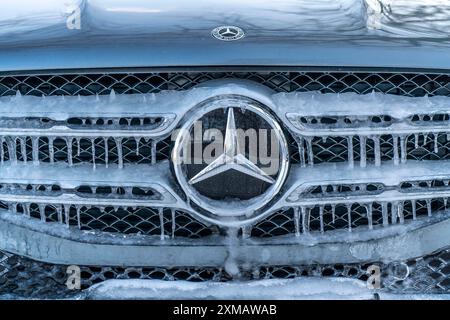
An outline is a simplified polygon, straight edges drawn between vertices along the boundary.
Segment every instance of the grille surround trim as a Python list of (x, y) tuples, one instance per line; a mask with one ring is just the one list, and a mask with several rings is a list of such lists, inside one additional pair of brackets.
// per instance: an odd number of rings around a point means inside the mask
[[(100, 266), (179, 266), (183, 265), (198, 266), (223, 266), (230, 253), (227, 238), (212, 238), (208, 240), (192, 240), (168, 242), (163, 240), (139, 236), (129, 237), (120, 236), (119, 238), (105, 234), (87, 233), (75, 230), (68, 230), (62, 226), (56, 227), (49, 224), (35, 223), (17, 216), (12, 216), (6, 212), (0, 212), (0, 240), (5, 244), (2, 250), (41, 261), (58, 264), (70, 264)], [(407, 232), (394, 226), (390, 233), (383, 229), (376, 239), (368, 233), (366, 241), (352, 241), (352, 236), (347, 234), (348, 241), (336, 242), (326, 237), (317, 239), (312, 243), (306, 239), (302, 242), (298, 240), (250, 241), (241, 240), (235, 250), (236, 263), (260, 265), (264, 264), (285, 265), (309, 264), (313, 262), (322, 264), (376, 261), (388, 262), (408, 259), (425, 255), (448, 246), (450, 235), (446, 231), (450, 226), (450, 219), (446, 216), (436, 218), (432, 224), (424, 225), (420, 223), (411, 226)], [(435, 237), (439, 233), (442, 237)]]
[[(179, 106), (181, 105), (173, 106), (168, 109), (170, 115), (171, 110), (176, 116), (172, 123), (169, 125), (170, 129), (166, 128), (167, 133), (178, 124), (186, 112), (190, 110), (193, 105), (197, 105), (201, 101), (203, 101), (209, 97), (216, 96), (227, 93), (231, 91), (235, 94), (246, 96), (258, 101), (264, 104), (277, 113), (285, 125), (289, 125), (289, 121), (285, 119), (287, 111), (291, 110), (297, 106), (295, 102), (288, 106), (288, 108), (284, 109), (285, 105), (279, 104), (279, 100), (273, 98), (273, 90), (262, 85), (261, 84), (249, 82), (249, 77), (257, 75), (248, 72), (243, 75), (240, 73), (229, 73), (226, 77), (231, 75), (234, 76), (240, 74), (244, 80), (240, 79), (234, 80), (217, 80), (209, 82), (202, 82), (216, 77), (211, 75), (206, 79), (198, 79), (196, 78), (200, 73), (195, 74), (191, 79), (189, 74), (178, 74), (182, 79), (185, 85), (176, 86), (176, 90), (190, 89), (193, 84), (202, 83), (197, 89), (195, 89), (184, 91), (176, 91), (175, 95), (177, 98), (188, 97), (188, 93), (195, 91), (195, 97), (191, 97), (185, 105)], [(323, 72), (316, 77), (324, 82), (318, 84), (321, 88), (321, 92), (325, 91), (326, 92), (333, 91), (335, 87), (336, 83), (340, 81), (339, 79), (328, 79), (332, 82), (326, 85), (323, 78), (330, 78), (337, 77), (336, 75), (332, 75), (329, 73)], [(106, 96), (96, 97), (92, 96), (89, 98), (93, 101), (99, 101), (99, 104), (111, 103), (119, 101), (120, 102), (126, 95), (120, 95), (116, 96), (114, 92), (110, 90), (110, 97)], [(442, 131), (443, 126), (439, 126), (433, 125), (432, 126), (428, 125), (418, 127), (417, 125), (413, 126), (408, 123), (400, 123), (400, 127), (404, 127), (408, 130), (417, 130), (429, 132), (433, 130), (438, 130)], [(260, 82), (267, 84), (267, 80), (272, 83), (272, 87), (279, 79), (274, 78), (285, 76), (279, 73), (274, 75), (269, 73), (264, 76), (258, 74)], [(396, 194), (392, 191), (388, 191), (380, 196), (376, 196), (375, 200), (383, 200), (385, 195), (388, 199), (396, 201), (398, 200), (407, 199), (407, 197), (403, 198), (403, 194)], [(428, 105), (429, 109), (434, 112), (437, 111), (441, 112), (440, 109), (435, 111), (433, 106), (430, 107), (431, 99), (425, 98), (416, 99), (418, 98), (407, 100), (410, 102), (414, 102), (417, 108), (423, 104)], [(61, 98), (51, 97), (45, 99), (54, 101), (52, 102), (67, 103), (69, 99), (73, 102), (80, 99), (75, 97)], [(327, 134), (332, 135), (336, 134), (341, 135), (346, 135), (347, 133), (346, 128), (336, 128), (334, 129), (327, 129)], [(264, 214), (261, 218), (268, 216), (276, 210), (283, 207), (283, 201), (278, 202), (269, 211)], [(82, 203), (76, 197), (72, 197), (72, 201), (69, 201), (64, 195), (59, 199), (59, 205), (62, 202), (73, 202)], [(429, 197), (429, 193), (425, 192), (421, 192), (415, 195), (411, 193), (407, 195), (410, 197), (414, 197), (418, 198)], [(308, 130), (299, 130), (299, 128), (294, 128), (297, 130), (292, 130), (292, 126), (290, 126), (288, 131), (292, 131), (302, 135), (308, 135)], [(133, 201), (133, 203), (127, 201), (124, 205), (149, 205), (149, 202), (139, 202)], [(369, 135), (368, 136), (373, 134), (373, 130), (370, 132), (361, 132), (361, 129), (365, 126), (357, 128), (360, 129), (356, 132), (354, 128), (350, 129), (359, 134)], [(352, 200), (361, 202), (368, 201), (373, 201), (373, 197), (372, 199), (361, 197), (356, 197)], [(421, 75), (401, 75), (402, 79), (409, 82), (409, 76), (415, 79)], [(55, 118), (61, 119), (64, 118), (68, 118), (72, 115), (66, 114), (66, 115), (57, 112)], [(336, 203), (344, 201), (346, 199), (336, 197), (332, 199), (326, 199), (327, 202), (332, 201)], [(17, 96), (11, 98), (10, 101), (24, 101), (20, 94), (15, 95)], [(298, 201), (297, 200), (296, 205), (312, 205), (312, 202)], [(213, 88), (207, 91), (202, 94), (197, 94), (204, 88), (209, 86)], [(311, 73), (302, 72), (294, 77), (305, 76), (311, 76)], [(369, 95), (363, 96), (359, 95), (358, 99), (369, 99), (374, 95)], [(293, 89), (291, 88), (281, 90), (281, 87), (276, 87), (274, 91), (288, 91)], [(106, 205), (105, 201), (98, 201), (97, 205)], [(255, 221), (240, 221), (241, 224), (252, 223)], [(441, 97), (437, 97), (437, 100), (433, 97), (433, 101), (443, 101)], [(397, 94), (410, 95), (400, 90)], [(388, 77), (398, 77), (400, 74), (392, 74)], [(361, 168), (367, 165), (361, 159)], [(441, 191), (443, 197), (448, 195), (446, 191)], [(299, 89), (309, 90), (311, 89), (307, 86)], [(416, 83), (415, 85), (423, 89), (420, 83)], [(284, 86), (283, 81), (276, 85)], [(162, 98), (167, 98), (167, 95), (161, 94)], [(183, 204), (179, 207), (186, 208), (186, 204)], [(43, 102), (42, 106), (44, 111), (46, 106)], [(31, 202), (36, 202), (31, 199), (24, 199)], [(27, 113), (21, 110), (16, 116), (20, 116), (20, 112)], [(176, 202), (183, 202), (178, 197)], [(357, 90), (350, 86), (347, 89)], [(25, 97), (29, 100), (33, 100), (32, 97)], [(153, 106), (157, 106), (159, 103), (155, 102)], [(375, 112), (375, 114), (386, 114), (384, 113)], [(290, 78), (290, 85), (294, 85)], [(102, 130), (96, 130), (101, 133), (105, 131)], [(408, 131), (408, 133), (413, 133), (417, 131)], [(288, 189), (292, 186), (287, 185), (286, 189)], [(46, 197), (45, 201), (49, 201), (50, 199)], [(345, 72), (341, 71), (340, 74), (346, 74)], [(176, 190), (171, 194), (176, 195)], [(83, 132), (84, 128), (83, 128), (78, 132)], [(190, 212), (192, 212), (191, 208), (187, 208)], [(349, 72), (347, 76), (354, 73)], [(159, 95), (152, 95), (153, 98)], [(123, 131), (118, 131), (120, 135)], [(396, 160), (394, 154), (394, 163), (398, 158)], [(95, 160), (93, 160), (94, 166), (95, 168)], [(152, 164), (157, 161), (152, 160)], [(122, 203), (117, 203), (117, 205), (124, 204)], [(146, 76), (152, 76), (152, 73)], [(165, 106), (166, 106), (171, 103), (166, 103)], [(87, 132), (96, 132), (95, 130), (91, 131)], [(375, 181), (366, 181), (370, 183)], [(397, 196), (401, 198), (395, 198), (394, 196)], [(207, 221), (211, 223), (216, 221)], [(230, 226), (235, 224), (226, 224)], [(72, 132), (77, 130), (71, 129)], [(211, 86), (207, 84), (211, 82)], [(357, 92), (361, 94), (365, 92)], [(436, 93), (440, 94), (443, 92), (438, 92)], [(398, 134), (398, 132), (394, 132), (394, 134)], [(289, 194), (291, 190), (287, 190)], [(15, 201), (19, 199), (11, 199)], [(337, 70), (336, 74), (340, 73)], [(163, 89), (158, 87), (158, 90)], [(395, 99), (391, 97), (388, 99)], [(131, 132), (127, 131), (129, 135)], [(439, 75), (435, 76), (439, 78)], [(367, 85), (371, 85), (369, 82)], [(160, 99), (161, 102), (164, 99)], [(111, 131), (112, 134), (115, 131)], [(307, 163), (301, 163), (304, 165)], [(33, 98), (36, 99), (41, 99), (39, 98)], [(392, 130), (390, 132), (392, 135)], [(121, 167), (119, 163), (119, 168)], [(55, 203), (58, 203), (56, 200)]]

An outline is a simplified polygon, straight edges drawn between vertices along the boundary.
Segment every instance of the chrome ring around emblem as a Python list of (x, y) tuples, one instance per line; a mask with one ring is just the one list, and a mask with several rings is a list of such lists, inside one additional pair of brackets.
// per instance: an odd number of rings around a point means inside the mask
[[(266, 207), (279, 193), (286, 179), (289, 166), (289, 155), (287, 141), (279, 124), (272, 115), (264, 110), (264, 106), (250, 98), (239, 96), (222, 96), (202, 102), (189, 116), (179, 129), (172, 152), (172, 164), (175, 175), (188, 200), (207, 212), (206, 220), (218, 222), (223, 221), (244, 221), (264, 213)], [(279, 159), (278, 171), (272, 175), (266, 174), (259, 166), (248, 159), (245, 154), (241, 152), (236, 133), (235, 113), (248, 112), (259, 118), (272, 130), (278, 144), (277, 148)], [(224, 110), (219, 113), (224, 115), (225, 131), (223, 154), (216, 155), (215, 159), (208, 164), (204, 164), (201, 169), (189, 178), (184, 162), (184, 149), (188, 145), (191, 149), (190, 140), (194, 124), (205, 116), (219, 110)], [(213, 199), (202, 194), (196, 189), (196, 184), (209, 179), (209, 183), (218, 175), (229, 171), (246, 176), (266, 184), (267, 188), (260, 194), (246, 200), (236, 199)], [(246, 118), (240, 115), (241, 119)]]
[(238, 27), (234, 26), (220, 26), (218, 27), (213, 29), (211, 33), (213, 37), (214, 37), (219, 40), (224, 41), (233, 41), (241, 39), (245, 37), (245, 33), (244, 30)]

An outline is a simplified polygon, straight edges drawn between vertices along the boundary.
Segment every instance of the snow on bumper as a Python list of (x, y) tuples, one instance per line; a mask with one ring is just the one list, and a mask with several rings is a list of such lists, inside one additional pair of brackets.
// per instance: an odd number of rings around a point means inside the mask
[(109, 280), (94, 286), (84, 293), (88, 299), (169, 299), (178, 300), (189, 299), (198, 300), (202, 299), (233, 300), (267, 300), (278, 299), (282, 300), (299, 299), (374, 299), (374, 290), (369, 289), (363, 281), (351, 279), (332, 278), (265, 280), (221, 283), (217, 282), (207, 282), (195, 283), (184, 281), (175, 281), (171, 282), (158, 280)]

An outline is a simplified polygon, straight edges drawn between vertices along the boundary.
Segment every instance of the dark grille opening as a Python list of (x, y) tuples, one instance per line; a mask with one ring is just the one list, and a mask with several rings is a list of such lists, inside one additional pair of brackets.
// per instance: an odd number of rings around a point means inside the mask
[[(129, 208), (122, 208), (116, 209), (109, 207), (103, 209), (95, 207), (90, 208), (82, 207), (79, 213), (81, 230), (94, 230), (106, 232), (129, 234), (135, 234), (140, 233), (148, 235), (161, 235), (160, 218), (157, 210), (150, 208), (141, 208), (137, 209)], [(77, 225), (77, 216), (76, 209), (73, 207), (71, 217), (71, 225)]]
[(305, 91), (320, 91), (324, 93), (336, 93), (353, 92), (364, 94), (374, 91), (397, 95), (412, 96), (439, 95), (448, 96), (450, 92), (450, 75), (443, 73), (419, 73), (346, 71), (303, 71), (299, 72), (177, 72), (155, 73), (99, 73), (81, 74), (14, 76), (6, 76), (0, 77), (0, 96), (13, 95), (18, 91), (23, 95), (83, 95), (108, 94), (113, 90), (119, 94), (154, 93), (164, 90), (184, 90), (189, 89), (196, 85), (209, 80), (231, 78), (246, 79), (258, 82), (280, 92)]
[[(46, 137), (35, 138), (27, 137), (14, 139), (10, 137), (5, 137), (5, 141), (2, 144), (3, 161), (10, 161), (10, 147), (16, 150), (13, 155), (17, 161), (33, 161), (33, 138), (36, 141), (38, 148), (37, 157), (39, 161), (45, 163), (56, 162), (60, 162), (76, 164), (80, 163), (99, 164), (119, 164), (119, 158), (125, 164), (149, 164), (168, 159), (170, 158), (171, 136), (165, 139), (157, 142), (153, 153), (153, 141), (145, 138), (120, 138), (121, 153), (119, 149), (118, 142), (112, 138), (97, 138), (93, 139), (81, 138), (58, 138), (50, 139)], [(69, 149), (69, 142), (71, 146)]]
[[(445, 160), (450, 159), (450, 142), (448, 133), (438, 133), (436, 134), (419, 134), (417, 135), (411, 134), (405, 137), (406, 144), (405, 151), (407, 160)], [(333, 162), (348, 162), (348, 137), (314, 137), (310, 140), (313, 152), (314, 164)], [(379, 137), (380, 151), (380, 161), (388, 161), (394, 159), (394, 139), (392, 135), (383, 135)], [(373, 139), (366, 137), (365, 149), (367, 162), (375, 162), (375, 147)], [(361, 137), (352, 137), (353, 151), (353, 160), (357, 162), (361, 160)], [(291, 156), (292, 163), (301, 163), (297, 143), (291, 140)], [(303, 156), (308, 164), (308, 146), (307, 142), (303, 140)], [(400, 140), (397, 136), (398, 146), (397, 153), (399, 159), (401, 156)], [(297, 148), (296, 152), (293, 148)]]
[(123, 118), (89, 118), (73, 117), (64, 122), (71, 128), (89, 128), (91, 127), (95, 129), (110, 129), (111, 127), (119, 129), (150, 129), (158, 127), (163, 121), (163, 117), (159, 117)]
[[(162, 209), (146, 207), (108, 207), (64, 205), (38, 204), (34, 203), (28, 205), (22, 204), (11, 204), (17, 213), (28, 215), (32, 218), (41, 220), (47, 222), (56, 222), (66, 224), (69, 218), (68, 225), (76, 227), (82, 230), (107, 232), (111, 233), (128, 234), (156, 235), (171, 238), (177, 237), (194, 239), (198, 238), (207, 237), (221, 232), (216, 226), (208, 226), (197, 220), (189, 214), (179, 210)], [(4, 202), (0, 202), (0, 209), (9, 209), (8, 204)]]
[[(256, 224), (252, 229), (251, 236), (256, 237), (266, 238), (298, 233), (319, 232), (324, 232), (341, 229), (352, 230), (356, 228), (369, 228), (370, 223), (368, 213), (371, 207), (372, 227), (387, 225), (392, 225), (400, 223), (400, 217), (398, 213), (402, 213), (405, 221), (412, 220), (416, 218), (431, 216), (437, 213), (441, 212), (449, 207), (449, 202), (444, 198), (437, 198), (435, 199), (419, 200), (413, 201), (407, 200), (394, 203), (384, 203), (374, 202), (370, 204), (360, 204), (358, 203), (316, 206), (309, 208), (291, 208), (278, 211)], [(298, 210), (297, 222), (298, 226), (296, 229), (296, 219), (295, 210)], [(383, 218), (383, 206), (385, 207)]]
[(100, 186), (83, 185), (75, 188), (75, 192), (78, 196), (86, 198), (119, 198), (142, 199), (152, 200), (161, 199), (161, 194), (155, 190), (151, 188), (145, 187), (132, 187), (110, 186), (105, 185)]
[(410, 116), (410, 121), (414, 123), (417, 122), (440, 122), (449, 121), (450, 119), (450, 115), (448, 114), (416, 114), (411, 117)]
[(314, 163), (331, 162), (344, 162), (348, 161), (348, 156), (347, 139), (343, 137), (327, 137), (325, 140), (320, 137), (314, 137), (312, 140), (312, 148), (314, 155)]
[(353, 195), (358, 194), (368, 194), (369, 192), (380, 193), (384, 188), (383, 184), (377, 183), (370, 183), (366, 184), (338, 184), (334, 185), (332, 184), (316, 186), (309, 187), (304, 193), (304, 194), (320, 196), (328, 196), (339, 195), (351, 192)]
[(294, 209), (292, 208), (285, 210), (281, 210), (258, 223), (252, 228), (251, 237), (260, 237), (264, 238), (284, 235), (291, 234), (295, 234)]
[(450, 187), (450, 180), (441, 180), (435, 179), (433, 180), (412, 181), (402, 182), (400, 186), (400, 188), (404, 190), (402, 191), (408, 192), (417, 190), (421, 190), (433, 188), (446, 188)]

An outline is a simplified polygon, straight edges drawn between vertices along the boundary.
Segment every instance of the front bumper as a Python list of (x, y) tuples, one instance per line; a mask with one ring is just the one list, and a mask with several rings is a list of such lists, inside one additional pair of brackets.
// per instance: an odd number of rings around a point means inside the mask
[[(373, 241), (352, 241), (351, 234), (346, 241), (338, 242), (331, 237), (277, 241), (263, 246), (255, 241), (242, 239), (234, 243), (227, 239), (211, 239), (189, 244), (175, 243), (146, 236), (113, 237), (82, 231), (65, 229), (65, 227), (46, 223), (36, 223), (24, 217), (3, 212), (0, 216), (0, 228), (1, 242), (5, 244), (0, 259), (0, 294), (28, 297), (46, 298), (77, 297), (90, 291), (69, 290), (67, 286), (69, 265), (80, 267), (81, 290), (85, 290), (107, 280), (127, 280), (131, 279), (152, 280), (176, 280), (224, 282), (234, 279), (245, 281), (249, 280), (298, 278), (308, 280), (329, 277), (356, 279), (365, 283), (371, 274), (370, 266), (378, 266), (380, 271), (380, 290), (385, 293), (396, 294), (446, 294), (450, 289), (450, 247), (449, 220), (446, 213), (423, 225), (416, 223), (406, 226), (393, 226), (392, 229), (372, 230)], [(143, 288), (152, 287), (151, 280), (148, 284), (142, 283)]]

